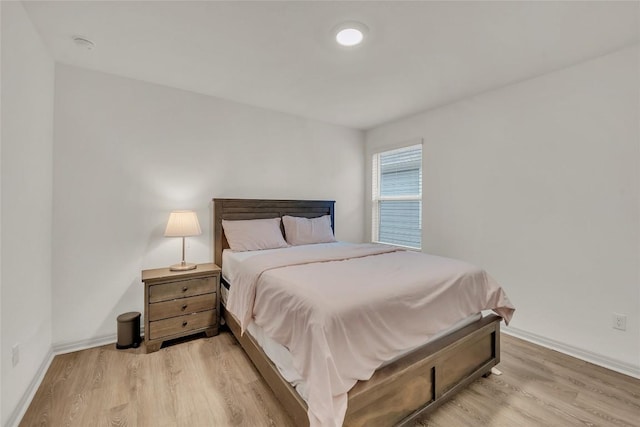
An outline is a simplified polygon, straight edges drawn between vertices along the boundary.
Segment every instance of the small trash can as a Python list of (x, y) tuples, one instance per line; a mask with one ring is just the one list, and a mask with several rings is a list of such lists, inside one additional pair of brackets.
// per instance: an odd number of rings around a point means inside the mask
[(122, 314), (117, 317), (117, 338), (116, 349), (138, 348), (141, 342), (140, 329), (140, 323), (141, 313), (137, 312), (128, 312)]

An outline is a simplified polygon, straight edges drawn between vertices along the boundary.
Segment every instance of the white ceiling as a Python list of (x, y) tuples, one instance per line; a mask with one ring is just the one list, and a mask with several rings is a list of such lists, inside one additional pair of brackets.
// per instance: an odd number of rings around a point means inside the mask
[[(452, 102), (458, 99), (529, 78), (638, 43), (640, 2), (352, 2), (234, 1), (230, 2), (144, 1), (140, 2), (46, 1), (24, 3), (30, 17), (58, 62), (69, 64), (192, 91), (355, 128), (366, 129), (397, 118)], [(333, 40), (332, 29), (343, 21), (363, 22), (370, 29), (366, 43), (356, 48), (341, 48)], [(71, 35), (83, 35), (95, 42), (96, 48), (90, 51), (76, 46), (71, 39)]]

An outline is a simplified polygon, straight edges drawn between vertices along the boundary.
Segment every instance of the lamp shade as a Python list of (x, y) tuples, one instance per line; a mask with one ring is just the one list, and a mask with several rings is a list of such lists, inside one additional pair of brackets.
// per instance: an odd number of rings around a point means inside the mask
[(170, 215), (168, 223), (165, 232), (165, 237), (183, 237), (194, 236), (202, 234), (196, 213), (192, 211), (173, 211)]

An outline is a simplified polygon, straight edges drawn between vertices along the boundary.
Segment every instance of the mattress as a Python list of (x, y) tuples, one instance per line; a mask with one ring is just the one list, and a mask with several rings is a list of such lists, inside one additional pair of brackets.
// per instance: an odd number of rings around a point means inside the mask
[[(264, 330), (254, 322), (251, 322), (247, 328), (247, 332), (251, 335), (277, 368), (284, 379), (289, 382), (306, 402), (308, 395), (306, 382), (293, 366), (293, 357), (287, 348), (269, 337)], [(241, 262), (259, 254), (287, 250), (287, 248), (260, 251), (242, 252), (235, 252), (227, 249), (223, 251), (223, 258), (222, 275), (224, 280), (221, 289), (221, 295), (222, 303), (226, 305), (230, 285), (238, 270)], [(397, 360), (437, 339), (457, 331), (482, 318), (482, 313), (478, 312), (459, 321), (450, 327), (441, 331), (415, 347), (410, 349), (383, 363), (380, 367), (383, 367)], [(342, 242), (321, 244), (329, 247), (349, 244)]]

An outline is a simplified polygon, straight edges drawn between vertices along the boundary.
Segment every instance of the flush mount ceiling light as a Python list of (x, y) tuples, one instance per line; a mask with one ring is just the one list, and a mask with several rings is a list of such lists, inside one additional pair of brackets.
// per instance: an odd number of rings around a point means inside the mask
[(359, 30), (354, 28), (347, 28), (339, 31), (336, 35), (336, 40), (340, 45), (347, 46), (353, 46), (357, 45), (361, 43), (364, 37), (363, 33)]
[(348, 22), (335, 27), (335, 38), (338, 44), (347, 47), (351, 47), (356, 46), (362, 43), (367, 33), (368, 29), (365, 25), (357, 22)]
[(80, 47), (82, 47), (88, 50), (90, 50), (94, 49), (95, 45), (95, 43), (85, 37), (74, 35), (72, 38), (76, 45)]

